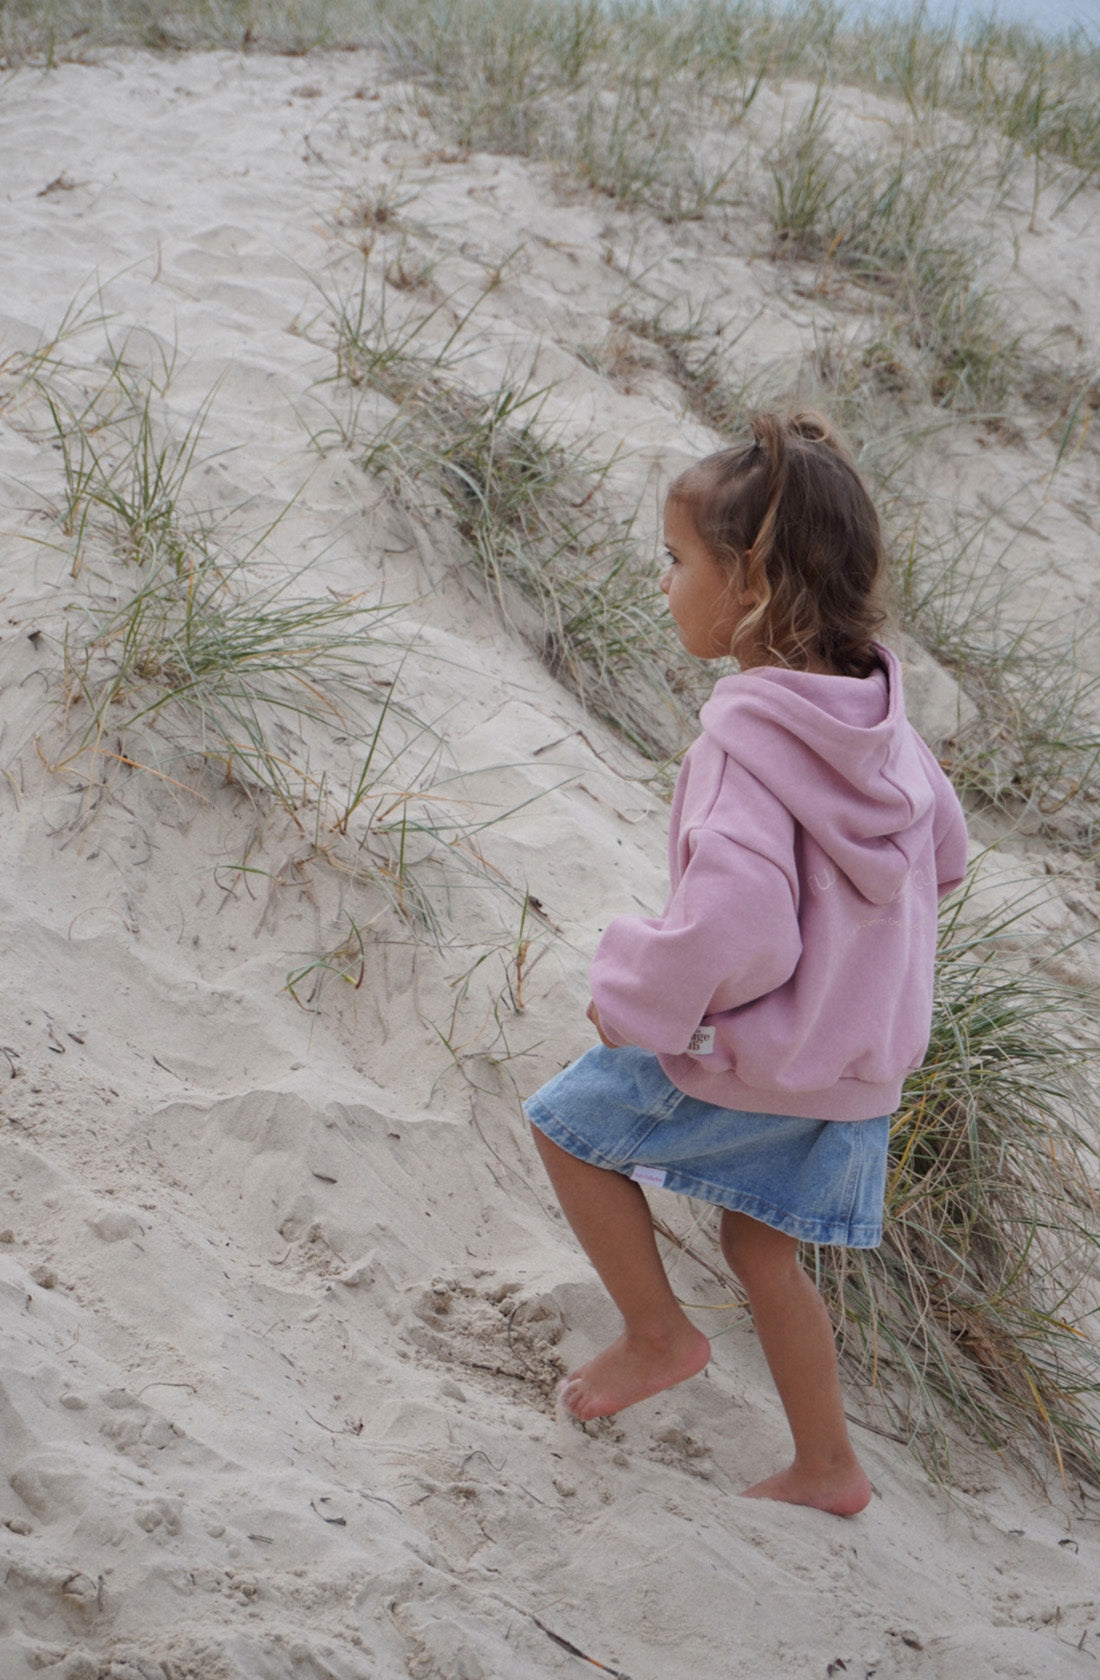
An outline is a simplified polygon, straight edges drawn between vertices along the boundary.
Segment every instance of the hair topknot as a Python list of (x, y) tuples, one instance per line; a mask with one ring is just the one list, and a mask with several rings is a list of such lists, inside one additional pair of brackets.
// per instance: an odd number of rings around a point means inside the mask
[(799, 670), (818, 660), (840, 674), (866, 676), (877, 662), (873, 639), (884, 618), (876, 597), (884, 559), (880, 524), (868, 492), (840, 438), (823, 415), (804, 411), (787, 416), (763, 411), (750, 419), (753, 442), (710, 455), (677, 477), (668, 494), (688, 512), (698, 534), (719, 564), (733, 573), (753, 604), (738, 624), (729, 652), (743, 663), (774, 662)]

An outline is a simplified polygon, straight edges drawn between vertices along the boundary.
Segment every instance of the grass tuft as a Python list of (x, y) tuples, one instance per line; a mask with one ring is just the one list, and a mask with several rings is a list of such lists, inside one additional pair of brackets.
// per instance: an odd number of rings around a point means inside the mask
[(73, 541), (73, 572), (80, 568), (84, 535), (91, 521), (107, 521), (120, 552), (140, 565), (155, 556), (185, 568), (188, 550), (199, 536), (197, 509), (189, 508), (181, 519), (184, 485), (195, 466), (205, 464), (197, 456), (201, 435), (217, 390), (212, 390), (181, 436), (174, 435), (164, 422), (164, 396), (172, 377), (174, 358), (161, 346), (156, 372), (134, 373), (126, 364), (126, 345), (108, 351), (109, 374), (85, 404), (75, 406), (62, 395), (57, 384), (38, 380), (58, 440), (65, 476), (65, 496), (60, 516), (63, 530)]
[(688, 724), (684, 704), (668, 673), (675, 662), (651, 568), (639, 567), (632, 520), (613, 514), (601, 491), (610, 463), (594, 464), (556, 439), (542, 416), (548, 391), (521, 377), (485, 395), (454, 383), (433, 383), (403, 408), (398, 426), (370, 444), (363, 463), (407, 486), (428, 481), (445, 498), (468, 556), (504, 616), (515, 617), (513, 592), (536, 609), (532, 638), (549, 669), (642, 751), (661, 760), (674, 748)]
[[(146, 550), (140, 576), (120, 590), (117, 575), (89, 579), (91, 593), (71, 608), (64, 643), (68, 714), (78, 732), (63, 761), (68, 765), (85, 753), (96, 754), (113, 731), (130, 736), (129, 761), (158, 764), (165, 752), (218, 766), (224, 777), (264, 791), (291, 812), (315, 801), (318, 782), (310, 768), (303, 731), (306, 724), (346, 731), (354, 712), (362, 728), (365, 701), (380, 708), (378, 663), (383, 647), (392, 658), (393, 639), (384, 642), (381, 631), (393, 612), (357, 602), (295, 596), (296, 576), (259, 589), (249, 586), (242, 563), (186, 548), (175, 532), (161, 550)], [(155, 723), (167, 731), (167, 742), (149, 733)], [(139, 731), (146, 740), (141, 749), (133, 743)]]
[(310, 565), (290, 571), (267, 552), (278, 520), (257, 536), (239, 534), (228, 514), (215, 525), (189, 499), (188, 477), (203, 459), (203, 432), (216, 392), (211, 392), (183, 428), (172, 430), (165, 401), (172, 359), (161, 356), (144, 376), (132, 372), (113, 354), (90, 393), (82, 389), (89, 376), (57, 363), (48, 377), (40, 364), (33, 383), (62, 455), (63, 491), (54, 510), (75, 587), (57, 627), (42, 633), (60, 652), (64, 683), (64, 735), (47, 767), (83, 785), (93, 810), (110, 772), (148, 773), (201, 797), (203, 776), (234, 784), (256, 802), (274, 801), (313, 842), (310, 854), (358, 884), (370, 883), (403, 918), (441, 942), (446, 938), (444, 904), (456, 874), (490, 880), (476, 837), (496, 816), (475, 820), (463, 812), (461, 777), (445, 776), (445, 741), (402, 699), (402, 672), (412, 642), (401, 609), (361, 595), (316, 595), (308, 590)]
[(1076, 846), (1093, 846), (1100, 803), (1100, 678), (1088, 676), (1065, 624), (1046, 622), (1034, 610), (1023, 617), (1014, 602), (1022, 595), (1042, 600), (1039, 575), (1022, 579), (1006, 564), (1007, 549), (990, 554), (991, 515), (968, 521), (955, 517), (949, 530), (936, 534), (919, 518), (899, 544), (903, 556), (896, 573), (902, 614), (944, 666), (954, 671), (978, 709), (974, 721), (961, 728), (949, 750), (948, 767), (957, 784), (1018, 821), (1026, 819)]
[(1094, 1337), (1088, 1282), (1100, 1264), (1099, 1149), (1084, 1068), (1097, 1050), (1091, 998), (1054, 978), (1053, 964), (1022, 931), (1039, 898), (1033, 891), (983, 909), (980, 876), (972, 878), (942, 922), (932, 1039), (925, 1065), (909, 1079), (892, 1128), (884, 1244), (879, 1251), (818, 1252), (819, 1277), (838, 1321), (843, 1349), (890, 1418), (941, 1475), (949, 1470), (950, 1418), (961, 1419), (978, 1439), (1041, 1475), (1052, 1457), (1064, 1479), (1100, 1486), (1100, 1350)]
[(925, 392), (934, 404), (981, 412), (1002, 404), (1022, 364), (1024, 335), (1012, 325), (1006, 310), (979, 280), (982, 251), (961, 229), (981, 182), (973, 173), (978, 159), (973, 141), (904, 145), (897, 155), (843, 156), (829, 137), (829, 112), (820, 86), (809, 106), (772, 154), (773, 197), (771, 211), (779, 255), (814, 259), (826, 273), (842, 272), (860, 289), (887, 300), (899, 332), (917, 355), (910, 367), (922, 367)]
[(605, 488), (613, 462), (590, 462), (581, 450), (565, 444), (544, 416), (551, 390), (537, 385), (530, 374), (505, 374), (494, 391), (480, 392), (454, 375), (465, 353), (461, 336), (478, 303), (458, 311), (445, 299), (423, 315), (408, 314), (393, 327), (385, 278), (377, 288), (365, 273), (349, 300), (334, 294), (328, 301), (338, 383), (378, 393), (395, 406), (387, 418), (367, 425), (365, 404), (354, 405), (348, 422), (337, 428), (341, 443), (356, 448), (363, 470), (384, 476), (415, 510), (428, 486), (450, 511), (464, 550), (503, 615), (520, 624), (554, 674), (647, 755), (663, 761), (684, 742), (688, 713), (663, 610), (647, 555), (639, 565), (633, 518), (614, 513)]

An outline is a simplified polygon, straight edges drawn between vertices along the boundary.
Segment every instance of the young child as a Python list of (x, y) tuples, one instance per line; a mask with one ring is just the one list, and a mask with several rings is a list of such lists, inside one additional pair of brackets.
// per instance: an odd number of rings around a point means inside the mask
[(624, 1319), (622, 1336), (563, 1382), (563, 1405), (580, 1421), (615, 1413), (701, 1371), (712, 1350), (675, 1299), (659, 1256), (642, 1184), (657, 1184), (721, 1206), (721, 1249), (742, 1285), (795, 1442), (793, 1463), (746, 1492), (851, 1516), (868, 1504), (872, 1489), (849, 1443), (830, 1321), (822, 1298), (797, 1259), (800, 1241), (871, 1248), (880, 1242), (889, 1128), (905, 1075), (921, 1064), (929, 1037), (938, 898), (964, 877), (967, 844), (961, 808), (937, 761), (906, 719), (898, 661), (874, 640), (883, 546), (877, 516), (856, 469), (822, 418), (761, 414), (752, 421), (754, 443), (708, 456), (672, 483), (664, 517), (669, 566), (660, 582), (686, 651), (705, 660), (733, 655), (740, 672), (721, 677), (701, 712), (702, 734), (686, 754), (671, 807), (670, 893), (660, 917), (620, 916), (607, 925), (591, 967), (589, 1017), (602, 1041), (524, 1105), (561, 1206)]

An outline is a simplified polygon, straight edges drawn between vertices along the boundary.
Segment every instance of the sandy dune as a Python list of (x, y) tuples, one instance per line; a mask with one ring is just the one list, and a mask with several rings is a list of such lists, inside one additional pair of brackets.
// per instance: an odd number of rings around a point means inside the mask
[[(111, 343), (138, 373), (176, 356), (160, 419), (181, 432), (213, 392), (188, 491), (246, 533), (283, 516), (253, 561), (257, 580), (308, 565), (308, 589), (389, 601), (406, 704), (447, 738), (445, 798), (465, 814), (514, 812), (483, 833), (482, 852), (512, 896), (476, 872), (455, 875), (442, 952), (318, 857), (292, 816), (166, 757), (146, 775), (129, 769), (108, 731), (92, 793), (87, 756), (65, 762), (59, 646), (97, 563), (72, 578), (69, 540), (46, 513), (62, 492), (62, 460), (40, 402), (28, 387), (0, 408), (3, 573), (0, 824), (1, 1189), (0, 1672), (4, 1680), (523, 1680), (606, 1671), (645, 1680), (735, 1674), (777, 1680), (836, 1674), (940, 1680), (1090, 1675), (1099, 1657), (1100, 1539), (1057, 1487), (1045, 1498), (959, 1443), (952, 1494), (937, 1490), (902, 1446), (864, 1429), (859, 1440), (879, 1496), (855, 1523), (735, 1497), (784, 1452), (784, 1425), (746, 1316), (715, 1278), (685, 1259), (676, 1280), (719, 1340), (707, 1376), (587, 1432), (555, 1420), (550, 1394), (560, 1370), (611, 1330), (610, 1313), (547, 1195), (515, 1099), (586, 1045), (585, 959), (607, 914), (661, 900), (665, 811), (650, 769), (555, 680), (459, 565), (453, 532), (429, 507), (418, 521), (334, 443), (340, 410), (326, 301), (362, 270), (363, 202), (390, 196), (408, 264), (425, 263), (448, 311), (478, 303), (465, 373), (486, 388), (519, 366), (550, 387), (545, 416), (593, 454), (621, 449), (615, 495), (657, 503), (660, 476), (711, 444), (658, 360), (610, 378), (578, 353), (604, 342), (629, 269), (658, 301), (676, 288), (724, 310), (756, 364), (797, 352), (814, 328), (813, 302), (779, 286), (747, 219), (740, 239), (653, 222), (642, 261), (624, 215), (556, 185), (550, 166), (442, 149), (368, 54), (309, 58), (132, 55), (15, 74), (0, 90), (3, 214), (0, 343), (6, 374), (82, 300), (85, 321), (58, 352), (91, 391)], [(1097, 454), (1085, 449), (1044, 493), (1051, 441), (992, 449), (971, 438), (927, 465), (980, 500), (1013, 477), (1052, 608), (1095, 622)], [(1094, 344), (1099, 313), (1095, 192), (1023, 243), (1012, 285)], [(370, 930), (358, 990), (331, 974), (314, 1009), (287, 994), (286, 976), (344, 940), (348, 914)], [(1096, 918), (1095, 877), (1084, 868), (1057, 913), (1068, 933)], [(513, 1010), (522, 891), (538, 897), (520, 1014)], [(929, 732), (955, 691), (914, 657)], [(1012, 853), (1013, 869), (1043, 871), (1038, 839)]]

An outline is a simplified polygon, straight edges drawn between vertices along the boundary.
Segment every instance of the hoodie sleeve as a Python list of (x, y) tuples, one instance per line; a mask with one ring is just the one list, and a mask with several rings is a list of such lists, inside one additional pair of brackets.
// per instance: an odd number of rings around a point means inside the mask
[(622, 916), (612, 921), (603, 934), (590, 969), (591, 991), (608, 1039), (666, 1054), (683, 1054), (705, 1014), (733, 1009), (778, 987), (792, 975), (801, 950), (794, 884), (782, 867), (760, 852), (705, 826), (690, 834), (688, 862), (661, 918)]
[(967, 833), (964, 813), (954, 788), (931, 749), (920, 739), (926, 770), (934, 798), (933, 835), (938, 891), (941, 898), (960, 884), (965, 876), (968, 862)]
[(944, 802), (945, 808), (937, 807), (934, 830), (939, 893), (941, 897), (960, 885), (965, 876), (968, 861), (967, 846), (967, 831), (961, 807), (954, 792), (950, 789), (950, 800)]

